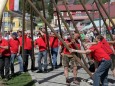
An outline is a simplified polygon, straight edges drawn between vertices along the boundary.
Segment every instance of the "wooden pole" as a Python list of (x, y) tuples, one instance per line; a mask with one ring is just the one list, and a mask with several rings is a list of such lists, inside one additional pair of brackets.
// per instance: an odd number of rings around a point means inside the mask
[[(35, 11), (40, 17), (47, 25), (50, 29), (59, 39), (64, 45), (69, 51), (69, 48), (62, 38), (58, 35), (48, 22), (41, 14), (33, 4), (30, 0), (27, 0), (32, 7)], [(80, 60), (76, 55), (72, 53), (72, 55), (75, 59), (84, 69), (88, 74), (92, 77), (92, 76), (91, 72), (87, 69), (87, 67), (83, 65), (83, 64)]]
[(0, 30), (1, 32), (2, 24), (3, 14), (0, 20)]
[(104, 18), (104, 17), (101, 12), (100, 8), (99, 8), (97, 0), (94, 0), (94, 1), (96, 5), (98, 10), (101, 17), (102, 18), (107, 30), (108, 30), (108, 32), (112, 40), (113, 40), (113, 37), (111, 33), (108, 28), (108, 26)]
[(107, 12), (100, 0), (98, 0), (99, 3), (105, 13), (112, 24), (115, 29), (115, 25), (113, 21)]
[[(61, 26), (59, 14), (56, 10), (58, 22), (59, 30), (61, 38), (63, 37), (62, 34)], [(60, 62), (59, 66), (62, 66), (62, 57), (60, 55)], [(57, 4), (57, 3), (56, 2), (56, 4)]]
[(88, 16), (94, 27), (98, 34), (100, 34), (100, 33), (97, 28), (93, 20), (88, 12), (88, 11), (82, 1), (83, 0), (79, 0), (81, 4), (86, 12), (86, 13)]
[[(67, 8), (66, 2), (67, 1), (63, 0), (64, 4), (65, 7), (67, 11), (72, 22), (76, 32), (80, 35), (80, 34), (78, 28), (77, 28), (73, 18), (68, 7)], [(83, 61), (87, 68), (88, 68), (87, 62), (85, 60), (83, 56), (83, 55), (80, 54), (80, 56), (81, 56)], [(82, 42), (81, 36), (80, 36), (80, 40), (83, 47), (84, 47), (84, 46)], [(85, 49), (86, 48), (84, 48), (84, 49)]]
[[(30, 14), (31, 26), (31, 36), (32, 42), (31, 40), (32, 44), (32, 58), (31, 56), (32, 61), (31, 65), (34, 70), (35, 68), (35, 61), (34, 50), (34, 46), (33, 33), (33, 27), (34, 29), (33, 24), (33, 11), (31, 6), (30, 8), (30, 12), (31, 16)], [(34, 0), (30, 0), (32, 1)]]
[(23, 1), (22, 8), (23, 6), (23, 22), (22, 35), (22, 56), (24, 62), (24, 46), (25, 38), (24, 40), (25, 30), (25, 9), (26, 11), (25, 6), (25, 0), (21, 0)]
[[(47, 40), (46, 38), (48, 50), (49, 55), (48, 53), (50, 61), (50, 63), (53, 69), (53, 66), (52, 61), (50, 48), (49, 43), (49, 37), (47, 29), (47, 24), (45, 22), (45, 26), (46, 36)], [(44, 0), (42, 0), (43, 9), (43, 13), (45, 20), (46, 18), (45, 9)]]

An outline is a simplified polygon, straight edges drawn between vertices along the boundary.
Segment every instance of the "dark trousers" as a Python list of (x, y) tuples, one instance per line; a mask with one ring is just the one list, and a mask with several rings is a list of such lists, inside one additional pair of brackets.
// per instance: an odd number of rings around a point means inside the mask
[(107, 76), (108, 78), (108, 73), (109, 69), (111, 66), (112, 61), (110, 60), (102, 60), (100, 63), (99, 67), (97, 69), (94, 74), (94, 78), (93, 76), (94, 80), (94, 82), (93, 86), (100, 86), (100, 80), (102, 84), (102, 86), (108, 86), (108, 81)]
[(34, 59), (32, 57), (32, 50), (24, 50), (24, 71), (27, 71), (28, 65), (28, 61), (29, 55), (31, 58), (31, 69), (34, 69)]
[[(0, 74), (2, 78), (6, 77), (4, 78), (9, 78), (9, 74), (10, 62), (10, 56), (4, 56), (0, 57)], [(4, 68), (5, 70), (5, 76), (4, 73)]]

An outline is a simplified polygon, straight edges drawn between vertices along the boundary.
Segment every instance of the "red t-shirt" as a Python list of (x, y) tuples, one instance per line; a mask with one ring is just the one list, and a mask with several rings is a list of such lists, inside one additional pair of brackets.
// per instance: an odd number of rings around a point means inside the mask
[(99, 62), (103, 60), (101, 59), (110, 60), (110, 58), (108, 54), (98, 45), (94, 45), (92, 46), (88, 49), (92, 51), (91, 54), (94, 59)]
[(22, 46), (22, 36), (18, 38), (21, 48)]
[(20, 44), (18, 39), (12, 39), (12, 37), (9, 41), (9, 42), (11, 53), (16, 54), (18, 53), (19, 46)]
[[(26, 47), (26, 43), (27, 45), (26, 40), (27, 36), (25, 34), (24, 39), (24, 50)], [(19, 40), (20, 45), (22, 48), (22, 36), (18, 38)]]
[(77, 40), (75, 44), (72, 44), (73, 49), (76, 49), (76, 45), (78, 49), (82, 49), (81, 48), (80, 44)]
[[(1, 48), (0, 47), (0, 52), (2, 56), (10, 56), (11, 54), (10, 49), (6, 49), (8, 50)], [(0, 46), (9, 46), (9, 44), (7, 40), (3, 39), (0, 41)]]
[(50, 36), (50, 46), (51, 48), (55, 48), (58, 47), (58, 38), (53, 36)]
[(28, 37), (26, 39), (26, 44), (24, 49), (31, 50), (32, 48), (32, 39)]
[(45, 39), (45, 37), (41, 38), (43, 37), (41, 37), (37, 39), (36, 38), (35, 45), (38, 45), (39, 49), (39, 51), (42, 51), (47, 50)]
[(113, 54), (113, 52), (108, 42), (104, 39), (98, 43), (99, 47), (100, 45), (102, 49), (109, 55)]
[[(62, 52), (63, 53), (69, 55), (71, 54), (65, 46)], [(67, 44), (70, 43), (68, 40), (63, 41)], [(63, 46), (63, 45), (60, 41), (60, 45)], [(71, 45), (68, 47), (72, 48), (72, 45)]]

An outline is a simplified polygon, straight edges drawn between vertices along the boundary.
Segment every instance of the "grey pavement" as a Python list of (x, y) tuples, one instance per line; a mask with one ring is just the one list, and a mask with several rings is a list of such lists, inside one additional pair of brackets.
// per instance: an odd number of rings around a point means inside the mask
[[(29, 71), (30, 75), (31, 75), (33, 80), (35, 80), (36, 83), (34, 84), (37, 86), (67, 86), (65, 82), (64, 71), (63, 73), (64, 69), (65, 68), (61, 67), (59, 68), (54, 70), (47, 73), (35, 73), (38, 71), (31, 72), (33, 71)], [(89, 75), (85, 72), (83, 68), (82, 68), (78, 71), (78, 75), (77, 76), (80, 81), (81, 79), (80, 85), (76, 85), (72, 83), (71, 82), (71, 86), (91, 86), (93, 85), (88, 85), (90, 84), (82, 80), (84, 79), (88, 79), (89, 77)], [(109, 73), (109, 86), (115, 86), (115, 79), (112, 75), (111, 70)], [(72, 76), (72, 72), (70, 72), (69, 75), (70, 79), (71, 79), (73, 75)], [(19, 67), (17, 66), (15, 66), (15, 70), (18, 71), (19, 69)], [(34, 57), (36, 57), (36, 61), (35, 64), (37, 68), (37, 55)], [(30, 68), (31, 63), (29, 60), (29, 70)], [(58, 64), (59, 62), (59, 56), (58, 58)], [(50, 66), (47, 67), (50, 68)]]

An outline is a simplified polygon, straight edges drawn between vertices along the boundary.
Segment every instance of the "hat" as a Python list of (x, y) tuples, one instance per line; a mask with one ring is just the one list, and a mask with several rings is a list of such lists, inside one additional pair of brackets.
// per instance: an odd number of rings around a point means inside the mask
[(18, 37), (17, 33), (15, 32), (14, 32), (11, 34), (15, 36)]

